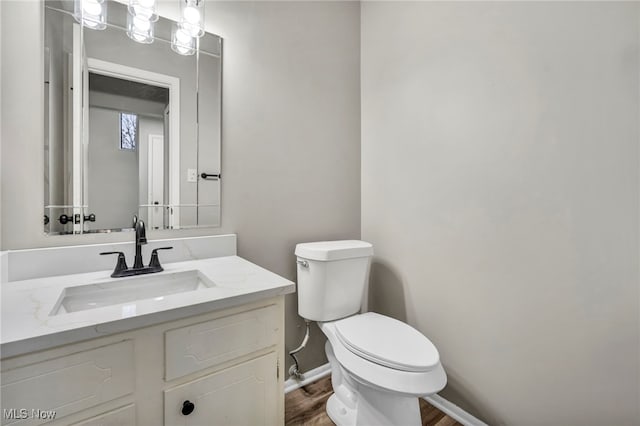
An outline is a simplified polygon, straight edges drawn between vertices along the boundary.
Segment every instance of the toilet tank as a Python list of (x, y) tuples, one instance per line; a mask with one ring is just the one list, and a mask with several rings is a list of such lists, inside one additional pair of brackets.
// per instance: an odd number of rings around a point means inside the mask
[(367, 283), (370, 260), (373, 254), (373, 248), (370, 243), (356, 240), (340, 240), (297, 244), (295, 251), (297, 258), (297, 276), (298, 314), (305, 319), (316, 321), (330, 321), (342, 318), (357, 313), (360, 309), (365, 287)]

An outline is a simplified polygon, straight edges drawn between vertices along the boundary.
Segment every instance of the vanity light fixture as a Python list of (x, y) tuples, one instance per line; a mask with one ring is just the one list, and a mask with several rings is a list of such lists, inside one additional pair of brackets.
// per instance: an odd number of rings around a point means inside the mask
[(195, 54), (196, 49), (196, 42), (197, 38), (192, 36), (187, 30), (178, 24), (173, 24), (172, 30), (172, 34), (171, 49), (175, 52), (181, 55), (187, 56)]
[(199, 37), (203, 36), (205, 32), (204, 29), (204, 0), (180, 0), (181, 9), (179, 26), (186, 31), (193, 37)]
[(156, 9), (156, 0), (129, 0), (128, 10), (129, 14), (154, 22), (158, 20), (158, 15)]
[(102, 30), (106, 28), (107, 4), (106, 0), (74, 0), (74, 17), (77, 22), (88, 28), (98, 30)]
[(154, 22), (139, 15), (133, 15), (132, 13), (128, 13), (127, 20), (127, 35), (133, 40), (139, 43), (148, 44), (152, 43), (154, 40)]

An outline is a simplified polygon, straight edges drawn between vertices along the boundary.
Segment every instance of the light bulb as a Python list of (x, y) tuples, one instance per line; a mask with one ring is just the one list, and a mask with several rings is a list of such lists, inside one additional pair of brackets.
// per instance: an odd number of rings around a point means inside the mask
[(180, 27), (188, 34), (192, 37), (199, 37), (203, 35), (203, 31), (201, 27), (197, 24), (192, 24), (185, 21), (184, 21), (180, 23)]
[(172, 37), (171, 48), (176, 52), (182, 55), (193, 55), (196, 50), (196, 39), (193, 38), (188, 31), (176, 23), (173, 27), (172, 32)]
[(85, 26), (90, 28), (94, 28), (98, 27), (99, 23), (95, 21), (89, 19), (85, 19), (83, 22), (83, 23)]
[(181, 17), (179, 22), (179, 26), (184, 29), (193, 37), (199, 38), (204, 35), (204, 19), (205, 17), (204, 0), (181, 0)]
[(95, 16), (100, 15), (102, 12), (102, 8), (100, 4), (95, 0), (83, 0), (82, 5), (84, 13)]
[(147, 20), (143, 19), (137, 16), (136, 15), (133, 19), (133, 24), (135, 28), (141, 32), (147, 32), (152, 24)]
[(190, 44), (191, 39), (191, 35), (185, 30), (183, 29), (179, 29), (176, 33), (176, 37), (177, 41), (181, 44)]
[(101, 30), (106, 28), (107, 4), (104, 0), (74, 0), (74, 17), (77, 22), (88, 28), (96, 30)]
[(183, 14), (184, 18), (188, 23), (193, 24), (198, 24), (200, 21), (200, 13), (196, 7), (190, 6), (188, 6), (184, 9)]
[(128, 8), (130, 14), (154, 22), (158, 19), (158, 15), (156, 13), (156, 0), (129, 0), (129, 4)]
[(127, 17), (127, 35), (133, 40), (140, 43), (148, 44), (154, 42), (154, 26), (152, 21), (143, 17), (129, 13)]
[(180, 45), (177, 45), (176, 48), (178, 52), (184, 55), (185, 54), (189, 53), (191, 49)]
[(147, 40), (147, 37), (143, 34), (136, 32), (132, 32), (131, 34), (134, 39), (135, 40), (139, 42), (143, 42)]
[(149, 19), (153, 16), (153, 10), (140, 6), (142, 5), (138, 5), (133, 7), (134, 13), (137, 17), (138, 16), (142, 18)]

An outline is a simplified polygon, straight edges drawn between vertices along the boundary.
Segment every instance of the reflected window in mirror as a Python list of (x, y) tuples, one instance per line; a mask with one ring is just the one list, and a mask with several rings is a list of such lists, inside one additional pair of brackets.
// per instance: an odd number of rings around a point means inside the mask
[(120, 149), (127, 150), (135, 151), (137, 146), (138, 130), (138, 116), (132, 113), (120, 112)]

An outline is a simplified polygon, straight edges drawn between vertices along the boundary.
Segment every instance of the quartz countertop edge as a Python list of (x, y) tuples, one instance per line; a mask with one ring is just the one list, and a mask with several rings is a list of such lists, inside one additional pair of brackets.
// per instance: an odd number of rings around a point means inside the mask
[(11, 282), (2, 284), (0, 351), (0, 358), (7, 358), (145, 327), (229, 308), (295, 292), (295, 283), (237, 256), (221, 257), (164, 264), (165, 271), (147, 277), (197, 270), (215, 284), (210, 288), (168, 295), (160, 300), (148, 299), (50, 316), (65, 288), (97, 283), (103, 284), (116, 283), (122, 278), (109, 278), (112, 270)]

